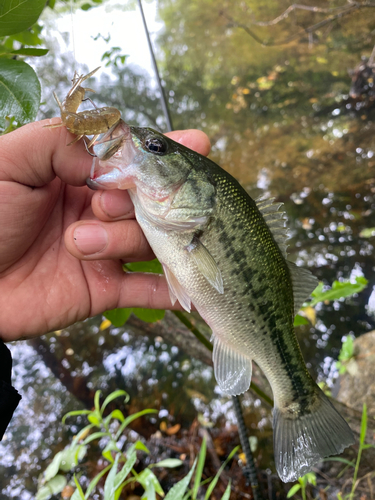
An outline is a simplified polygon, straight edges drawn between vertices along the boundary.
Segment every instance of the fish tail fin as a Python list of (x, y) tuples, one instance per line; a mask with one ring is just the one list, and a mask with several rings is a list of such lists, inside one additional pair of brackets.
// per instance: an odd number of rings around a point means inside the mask
[(308, 402), (306, 396), (299, 401), (293, 402), (289, 407), (283, 408), (274, 407), (273, 416), (274, 438), (274, 452), (277, 471), (282, 481), (287, 482), (294, 481), (311, 470), (312, 466), (325, 457), (341, 453), (347, 447), (354, 443), (354, 435), (346, 422), (336, 410), (322, 391), (317, 388), (317, 392), (312, 395)]

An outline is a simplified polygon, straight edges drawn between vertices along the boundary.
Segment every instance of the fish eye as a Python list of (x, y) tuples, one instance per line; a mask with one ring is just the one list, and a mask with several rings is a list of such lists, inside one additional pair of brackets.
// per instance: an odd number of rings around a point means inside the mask
[(161, 138), (157, 137), (153, 137), (145, 140), (145, 147), (152, 153), (156, 154), (161, 155), (165, 154), (167, 151), (167, 143)]

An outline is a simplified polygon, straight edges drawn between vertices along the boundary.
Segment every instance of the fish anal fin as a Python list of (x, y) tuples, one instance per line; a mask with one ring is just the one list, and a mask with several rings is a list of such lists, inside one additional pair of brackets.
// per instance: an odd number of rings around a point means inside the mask
[(252, 371), (252, 360), (222, 341), (219, 337), (213, 334), (213, 341), (214, 345), (213, 350), (213, 355), (214, 371), (217, 382), (221, 390), (228, 395), (238, 395), (244, 393), (250, 386)]
[(184, 289), (180, 284), (175, 276), (168, 266), (162, 263), (164, 274), (165, 274), (168, 286), (170, 298), (173, 306), (177, 299), (181, 305), (187, 312), (191, 313), (191, 301), (188, 295)]
[(192, 241), (186, 248), (192, 258), (197, 266), (199, 270), (202, 274), (207, 280), (220, 294), (224, 293), (223, 279), (222, 278), (221, 272), (216, 263), (214, 259), (208, 250), (201, 242), (197, 237), (194, 237)]
[(296, 266), (294, 263), (287, 261), (287, 263), (291, 276), (293, 288), (294, 302), (294, 311), (296, 315), (303, 304), (314, 290), (318, 284), (318, 280), (309, 270)]
[(263, 199), (258, 199), (254, 200), (275, 240), (285, 258), (287, 257), (286, 249), (287, 247), (286, 242), (289, 237), (288, 229), (285, 227), (286, 223), (286, 215), (284, 211), (280, 210), (280, 207), (284, 204), (279, 202), (274, 203), (275, 198)]
[(354, 444), (354, 435), (346, 422), (336, 410), (322, 391), (319, 390), (310, 410), (305, 408), (302, 413), (295, 409), (298, 402), (293, 402), (293, 409), (275, 407), (273, 412), (274, 442), (274, 449), (276, 468), (282, 482), (290, 482), (296, 480), (311, 470), (313, 466), (325, 457), (339, 454), (347, 447)]

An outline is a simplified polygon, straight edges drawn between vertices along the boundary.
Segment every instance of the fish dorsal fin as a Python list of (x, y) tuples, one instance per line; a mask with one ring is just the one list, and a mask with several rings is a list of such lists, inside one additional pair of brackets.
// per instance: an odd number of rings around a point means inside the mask
[(286, 215), (284, 211), (279, 210), (283, 203), (274, 203), (275, 198), (263, 199), (257, 198), (255, 202), (265, 221), (280, 249), (282, 253), (285, 258), (287, 257), (286, 248), (287, 248), (286, 241), (289, 237), (288, 230), (285, 226), (286, 222)]
[(191, 301), (189, 297), (184, 289), (180, 284), (175, 276), (169, 268), (164, 264), (162, 264), (163, 270), (167, 281), (170, 299), (173, 306), (177, 299), (181, 305), (186, 311), (190, 313), (191, 309)]
[(223, 392), (229, 395), (238, 395), (244, 393), (250, 386), (252, 371), (252, 360), (243, 354), (229, 346), (213, 333), (213, 360), (215, 377), (220, 388)]
[(185, 247), (193, 259), (199, 270), (207, 280), (220, 294), (224, 293), (223, 281), (220, 269), (218, 267), (214, 259), (210, 253), (207, 249), (195, 235), (192, 241), (187, 247)]
[(291, 276), (293, 288), (294, 302), (294, 309), (295, 315), (299, 311), (302, 305), (310, 295), (315, 288), (318, 284), (317, 278), (308, 270), (303, 268), (297, 267), (294, 263), (287, 261), (287, 263)]

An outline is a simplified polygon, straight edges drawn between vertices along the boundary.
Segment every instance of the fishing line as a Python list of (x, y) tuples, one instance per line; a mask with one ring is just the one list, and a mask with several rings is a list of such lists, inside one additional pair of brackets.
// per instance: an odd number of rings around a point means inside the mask
[(172, 119), (171, 118), (163, 86), (161, 80), (151, 41), (143, 9), (141, 0), (138, 0), (138, 3), (145, 31), (149, 49), (155, 74), (160, 93), (160, 97), (163, 111), (166, 121), (167, 125), (167, 131), (173, 131)]
[(76, 56), (75, 45), (74, 26), (74, 4), (74, 0), (70, 0), (70, 7), (71, 27), (71, 38), (73, 55), (74, 67), (74, 71), (76, 71)]

